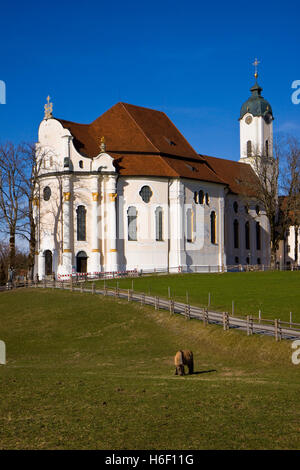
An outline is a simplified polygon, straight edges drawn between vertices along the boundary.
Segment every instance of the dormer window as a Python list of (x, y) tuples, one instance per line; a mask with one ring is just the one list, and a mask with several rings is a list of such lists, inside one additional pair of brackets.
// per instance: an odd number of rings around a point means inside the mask
[(176, 146), (176, 143), (167, 137), (166, 136), (164, 137), (167, 142), (168, 142), (170, 146)]
[(195, 172), (197, 171), (197, 169), (191, 165), (190, 165), (186, 163), (185, 164), (186, 166), (190, 171)]

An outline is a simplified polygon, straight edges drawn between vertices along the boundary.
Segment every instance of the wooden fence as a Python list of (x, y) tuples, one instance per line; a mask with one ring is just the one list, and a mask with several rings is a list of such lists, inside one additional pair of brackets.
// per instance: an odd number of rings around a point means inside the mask
[(300, 338), (300, 323), (285, 322), (279, 319), (266, 319), (249, 315), (243, 318), (231, 315), (227, 312), (217, 312), (210, 309), (193, 306), (188, 303), (178, 302), (171, 298), (167, 299), (156, 296), (148, 295), (143, 292), (138, 292), (131, 289), (120, 289), (118, 286), (97, 288), (93, 281), (90, 288), (83, 283), (52, 281), (45, 280), (40, 283), (28, 282), (23, 286), (28, 287), (56, 288), (101, 295), (124, 299), (128, 301), (133, 301), (145, 305), (153, 306), (157, 310), (161, 309), (169, 311), (171, 315), (174, 314), (181, 314), (187, 319), (195, 319), (203, 321), (204, 325), (211, 324), (217, 324), (222, 325), (225, 332), (231, 328), (236, 328), (246, 331), (247, 335), (258, 334), (263, 334), (273, 336), (278, 342), (282, 339), (291, 339)]
[(238, 317), (227, 312), (219, 312), (213, 311), (210, 307), (205, 308), (193, 306), (188, 303), (178, 302), (171, 298), (167, 299), (149, 295), (129, 289), (121, 289), (117, 286), (111, 287), (96, 288), (95, 282), (91, 282), (91, 287), (87, 288), (83, 282), (73, 282), (72, 277), (69, 282), (53, 280), (44, 280), (38, 283), (30, 280), (16, 283), (12, 286), (3, 287), (4, 289), (22, 287), (33, 287), (58, 289), (65, 289), (73, 291), (104, 295), (125, 299), (131, 301), (139, 302), (140, 304), (153, 306), (156, 310), (163, 309), (168, 311), (172, 314), (181, 314), (187, 319), (195, 319), (203, 321), (204, 325), (211, 324), (217, 324), (222, 325), (225, 331), (231, 328), (236, 328), (246, 331), (247, 335), (258, 334), (262, 334), (274, 336), (277, 342), (283, 339), (295, 339), (300, 338), (300, 323), (293, 323), (290, 315), (290, 321), (283, 321), (279, 319), (262, 319), (260, 311), (258, 317), (249, 315), (246, 317)]

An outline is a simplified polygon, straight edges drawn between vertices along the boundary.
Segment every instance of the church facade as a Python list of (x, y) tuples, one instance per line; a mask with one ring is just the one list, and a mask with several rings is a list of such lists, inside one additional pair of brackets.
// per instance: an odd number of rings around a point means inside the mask
[(231, 265), (269, 265), (269, 227), (263, 208), (258, 206), (249, 184), (256, 176), (252, 166), (251, 157), (254, 147), (272, 157), (273, 117), (271, 106), (261, 95), (261, 88), (255, 83), (250, 97), (242, 106), (240, 116), (241, 157), (239, 162), (198, 154), (164, 113), (119, 102), (90, 124), (80, 124), (53, 117), (51, 102), (45, 106), (45, 116), (40, 125), (36, 147), (39, 170), (37, 193), (34, 203), (36, 230), (35, 274), (41, 279), (54, 273), (57, 278), (77, 272), (95, 275), (105, 272), (140, 270), (147, 271), (162, 270), (171, 272), (190, 271), (217, 271)]

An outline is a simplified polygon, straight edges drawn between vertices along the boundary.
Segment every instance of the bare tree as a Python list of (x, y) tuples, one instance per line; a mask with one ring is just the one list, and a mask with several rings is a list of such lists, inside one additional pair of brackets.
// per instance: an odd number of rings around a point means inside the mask
[(257, 176), (256, 180), (251, 181), (251, 188), (257, 201), (261, 203), (264, 209), (269, 222), (270, 230), (271, 267), (275, 267), (276, 259), (276, 252), (278, 249), (279, 241), (283, 239), (289, 226), (293, 224), (293, 217), (299, 208), (300, 182), (300, 144), (295, 138), (287, 137), (276, 142), (274, 146), (274, 157), (262, 155), (257, 152), (253, 155), (251, 163), (254, 170)]
[(0, 223), (0, 230), (5, 234), (9, 236), (9, 268), (14, 268), (16, 252), (16, 235), (22, 231), (21, 227), (24, 223), (26, 217), (24, 210), (26, 203), (26, 197), (24, 189), (24, 182), (22, 176), (24, 165), (22, 158), (22, 154), (19, 147), (10, 142), (0, 146), (0, 212), (1, 216)]
[(37, 205), (39, 200), (39, 184), (38, 175), (43, 161), (34, 144), (26, 143), (20, 146), (20, 152), (22, 153), (24, 164), (20, 172), (20, 176), (23, 181), (23, 188), (27, 201), (25, 208), (24, 218), (26, 219), (26, 225), (24, 228), (23, 237), (27, 239), (29, 243), (28, 267), (29, 277), (33, 279), (34, 272), (34, 262), (37, 242), (36, 237), (37, 230), (36, 229), (36, 222), (34, 214), (34, 205)]

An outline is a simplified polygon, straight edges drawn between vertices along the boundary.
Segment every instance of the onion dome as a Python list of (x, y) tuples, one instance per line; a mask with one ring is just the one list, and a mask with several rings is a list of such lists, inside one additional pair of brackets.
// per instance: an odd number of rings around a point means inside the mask
[[(242, 119), (245, 114), (249, 113), (256, 117), (260, 116), (264, 118), (267, 123), (270, 123), (274, 119), (271, 104), (261, 96), (262, 89), (256, 79), (254, 86), (250, 90), (252, 94), (248, 100), (242, 105), (240, 112), (240, 119)], [(257, 73), (256, 76), (257, 79)]]

